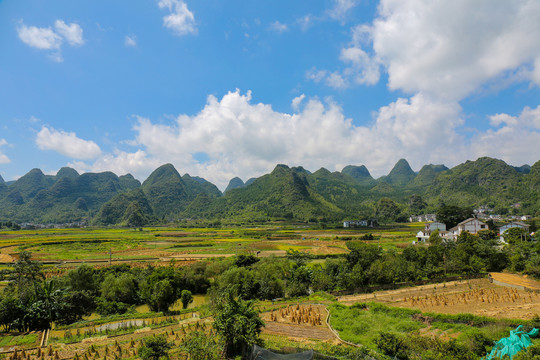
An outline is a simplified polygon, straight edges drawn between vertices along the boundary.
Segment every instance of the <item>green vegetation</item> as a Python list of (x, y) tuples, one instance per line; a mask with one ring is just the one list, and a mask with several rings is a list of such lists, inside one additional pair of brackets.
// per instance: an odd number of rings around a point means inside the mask
[[(518, 321), (514, 322), (503, 321), (469, 315), (459, 315), (423, 314), (416, 310), (389, 307), (375, 303), (359, 303), (349, 307), (338, 304), (330, 306), (331, 317), (330, 322), (344, 340), (364, 345), (370, 349), (379, 351), (388, 356), (403, 359), (424, 359), (428, 358), (445, 359), (479, 359), (487, 353), (495, 341), (508, 335), (509, 331), (514, 329)], [(530, 328), (536, 324), (530, 322), (526, 327)]]
[(213, 300), (214, 304), (214, 328), (224, 343), (224, 352), (228, 358), (241, 355), (244, 359), (253, 344), (259, 343), (259, 335), (264, 324), (263, 320), (259, 317), (259, 313), (254, 307), (254, 302), (249, 300), (235, 299), (235, 292), (231, 286), (220, 293)]
[(142, 360), (159, 360), (164, 358), (167, 359), (169, 358), (168, 352), (172, 347), (174, 345), (168, 342), (165, 336), (155, 336), (154, 337), (145, 339), (143, 344), (138, 350), (138, 354)]
[[(91, 229), (8, 230), (0, 231), (0, 246), (12, 246), (14, 250), (33, 250), (43, 260), (90, 257), (107, 259), (111, 246), (118, 259), (132, 257), (130, 251), (162, 259), (165, 254), (183, 256), (187, 255), (230, 254), (234, 256), (202, 260), (182, 267), (175, 261), (157, 266), (135, 262), (109, 266), (106, 261), (96, 268), (84, 263), (70, 269), (55, 268), (35, 260), (26, 251), (20, 251), (17, 262), (5, 266), (1, 273), (8, 285), (0, 294), (0, 326), (7, 332), (47, 329), (54, 322), (60, 332), (52, 342), (72, 342), (88, 337), (131, 333), (150, 323), (149, 319), (165, 313), (165, 324), (178, 323), (179, 314), (187, 315), (187, 310), (180, 310), (180, 301), (186, 307), (195, 294), (210, 296), (212, 309), (197, 308), (199, 317), (213, 314), (215, 334), (208, 336), (199, 332), (186, 334), (178, 351), (192, 353), (208, 348), (208, 359), (218, 358), (224, 349), (232, 356), (245, 353), (250, 344), (259, 342), (261, 325), (258, 315), (261, 310), (278, 309), (291, 301), (330, 304), (332, 324), (345, 340), (363, 344), (366, 348), (356, 349), (318, 344), (312, 345), (324, 354), (354, 358), (395, 356), (408, 359), (431, 358), (478, 358), (486, 353), (493, 341), (505, 335), (509, 327), (515, 327), (516, 323), (466, 315), (422, 314), (416, 310), (396, 309), (372, 303), (348, 307), (336, 304), (334, 294), (340, 291), (370, 290), (381, 285), (399, 285), (404, 282), (509, 269), (536, 275), (540, 273), (538, 258), (540, 245), (535, 238), (514, 229), (504, 235), (508, 245), (501, 248), (495, 233), (487, 230), (475, 235), (463, 233), (456, 242), (443, 242), (435, 231), (428, 244), (408, 245), (421, 224), (391, 225), (377, 229), (326, 229), (274, 224), (248, 228), (235, 227), (197, 228)], [(124, 319), (141, 319), (122, 328), (94, 332), (96, 325)], [(285, 347), (283, 339), (265, 335), (266, 347)], [(255, 251), (283, 249), (278, 255), (260, 257)], [(314, 253), (318, 246), (325, 249), (340, 249), (339, 254)], [(144, 314), (135, 313), (135, 308), (144, 305)], [(538, 325), (531, 320), (526, 326)], [(82, 320), (91, 314), (93, 320)]]
[(529, 168), (515, 168), (499, 160), (485, 157), (448, 169), (443, 165), (425, 165), (417, 175), (402, 158), (388, 175), (375, 180), (364, 166), (347, 166), (340, 172), (331, 172), (323, 168), (312, 173), (302, 168), (279, 165), (270, 173), (244, 183), (238, 178), (234, 178), (224, 194), (206, 180), (186, 174), (181, 176), (170, 163), (159, 167), (141, 184), (130, 175), (117, 176), (110, 172), (79, 175), (74, 169), (62, 168), (56, 176), (45, 175), (38, 169), (34, 169), (13, 183), (0, 182), (0, 204), (1, 222), (69, 223), (74, 222), (139, 227), (149, 224), (161, 224), (180, 219), (194, 219), (216, 225), (227, 223), (244, 224), (277, 221), (316, 223), (323, 227), (329, 223), (352, 219), (377, 219), (383, 223), (398, 221), (419, 213), (434, 212), (442, 206), (476, 207), (485, 205), (500, 214), (526, 213), (536, 215), (540, 204), (540, 161)]

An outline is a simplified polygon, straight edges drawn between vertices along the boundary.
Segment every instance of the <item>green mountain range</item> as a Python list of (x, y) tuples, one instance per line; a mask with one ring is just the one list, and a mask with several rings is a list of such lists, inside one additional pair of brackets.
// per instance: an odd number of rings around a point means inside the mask
[(0, 176), (0, 220), (42, 223), (66, 223), (84, 220), (97, 225), (121, 224), (125, 225), (185, 219), (206, 219), (213, 220), (228, 219), (242, 221), (290, 220), (297, 221), (340, 221), (346, 219), (375, 218), (384, 215), (385, 221), (399, 220), (419, 212), (433, 212), (443, 204), (475, 207), (487, 206), (497, 213), (524, 213), (535, 215), (540, 209), (540, 161), (532, 166), (513, 167), (500, 160), (485, 157), (469, 161), (450, 169), (443, 165), (426, 165), (416, 174), (405, 159), (399, 160), (387, 176), (375, 180), (366, 167), (350, 165), (337, 172), (331, 172), (323, 168), (312, 173), (301, 167), (276, 166), (271, 173), (244, 182), (239, 178), (233, 178), (223, 193), (213, 184), (200, 177), (180, 174), (171, 164), (165, 164), (154, 171), (142, 184), (130, 175), (117, 176), (111, 172), (78, 174), (73, 168), (61, 168), (55, 176), (45, 175), (40, 169), (34, 169), (16, 181), (6, 183)]

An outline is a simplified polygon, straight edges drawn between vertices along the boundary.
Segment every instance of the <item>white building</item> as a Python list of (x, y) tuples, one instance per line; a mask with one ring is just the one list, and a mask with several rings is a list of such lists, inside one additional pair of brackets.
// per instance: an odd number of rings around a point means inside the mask
[(504, 225), (499, 228), (499, 233), (500, 235), (504, 234), (505, 231), (511, 228), (520, 228), (528, 231), (529, 227), (529, 225), (521, 222), (511, 222), (509, 223)]
[(504, 238), (504, 234), (508, 229), (515, 228), (519, 228), (524, 230), (528, 232), (529, 228), (529, 225), (521, 222), (511, 222), (509, 223), (504, 225), (499, 228), (500, 242), (502, 243), (506, 243), (505, 239)]
[(418, 232), (416, 237), (417, 237), (418, 242), (427, 242), (427, 241), (433, 232), (437, 230), (439, 231), (439, 235), (444, 238), (447, 232), (446, 229), (446, 225), (442, 223), (438, 222), (433, 222), (431, 223), (426, 223), (425, 226), (424, 230), (422, 230)]
[(431, 222), (436, 221), (436, 214), (425, 214), (423, 215), (410, 216), (409, 218), (409, 222)]
[(472, 234), (477, 234), (479, 231), (488, 229), (488, 225), (485, 223), (475, 218), (470, 218), (463, 221), (458, 224), (454, 227), (448, 231), (452, 233), (454, 241), (462, 232), (467, 231)]

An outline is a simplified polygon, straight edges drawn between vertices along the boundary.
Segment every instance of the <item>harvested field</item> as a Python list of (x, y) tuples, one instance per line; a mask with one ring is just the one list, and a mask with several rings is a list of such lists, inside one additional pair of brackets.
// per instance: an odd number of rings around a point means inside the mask
[(328, 340), (335, 339), (334, 334), (327, 328), (326, 319), (328, 313), (325, 307), (321, 305), (291, 305), (286, 307), (261, 314), (261, 316), (264, 320), (266, 325), (263, 329), (264, 333), (280, 335), (308, 339)]
[(331, 340), (336, 338), (331, 331), (326, 327), (318, 327), (316, 328), (304, 325), (287, 324), (272, 322), (267, 322), (265, 327), (262, 329), (263, 333), (278, 335), (283, 335), (285, 336), (306, 339)]
[(540, 282), (528, 278), (528, 277), (515, 274), (499, 273), (490, 273), (491, 278), (493, 279), (495, 283), (499, 282), (498, 286), (504, 284), (506, 285), (536, 291), (540, 291)]
[(491, 283), (486, 279), (477, 279), (466, 281), (458, 281), (441, 284), (433, 284), (415, 287), (386, 291), (381, 291), (370, 294), (363, 294), (343, 296), (338, 299), (342, 303), (349, 304), (372, 301), (398, 307), (419, 309), (424, 312), (434, 312), (448, 314), (470, 313), (475, 315), (502, 318), (531, 319), (540, 314), (540, 293), (501, 286)]

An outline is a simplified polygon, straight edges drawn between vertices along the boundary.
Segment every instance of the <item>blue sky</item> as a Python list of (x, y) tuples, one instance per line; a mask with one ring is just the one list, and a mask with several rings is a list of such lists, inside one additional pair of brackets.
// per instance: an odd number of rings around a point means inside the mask
[(234, 175), (245, 179), (271, 171), (278, 162), (315, 171), (321, 167), (339, 171), (347, 164), (366, 165), (375, 177), (387, 174), (398, 159), (406, 158), (415, 170), (428, 163), (443, 163), (450, 167), (485, 155), (502, 159), (513, 165), (532, 164), (540, 159), (540, 21), (540, 2), (495, 0), (459, 1), (398, 0), (256, 1), (189, 0), (105, 1), (0, 1), (0, 176), (10, 181), (37, 167), (52, 175), (64, 165), (85, 172), (113, 171), (119, 175), (130, 173), (142, 181), (160, 164), (173, 163), (180, 172), (204, 177), (223, 189)]

